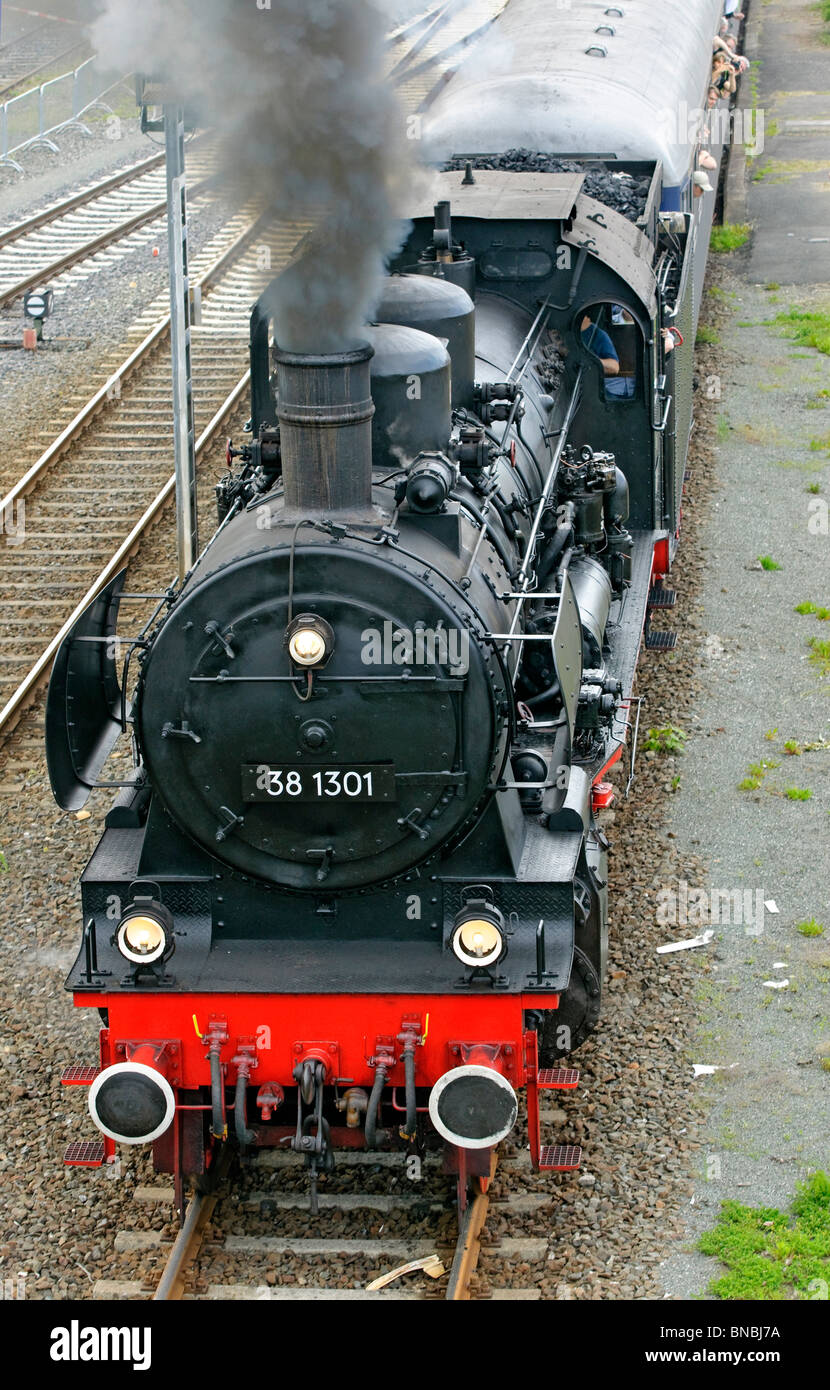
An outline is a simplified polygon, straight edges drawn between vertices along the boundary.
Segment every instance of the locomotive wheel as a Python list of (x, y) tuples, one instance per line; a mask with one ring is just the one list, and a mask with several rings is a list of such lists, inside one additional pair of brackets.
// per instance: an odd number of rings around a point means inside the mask
[[(546, 1014), (544, 1024), (539, 1034), (539, 1062), (542, 1067), (552, 1066), (559, 1059), (580, 1047), (597, 1025), (601, 1009), (601, 985), (597, 971), (586, 954), (576, 946), (574, 953), (571, 977), (567, 991), (562, 995), (559, 1008)], [(569, 1029), (569, 1034), (562, 1032)]]

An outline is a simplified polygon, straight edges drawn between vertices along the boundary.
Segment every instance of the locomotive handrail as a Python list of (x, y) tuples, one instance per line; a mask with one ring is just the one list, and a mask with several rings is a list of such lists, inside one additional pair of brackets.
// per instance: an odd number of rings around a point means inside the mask
[[(573, 390), (554, 451), (546, 479), (544, 484), (519, 572), (519, 578), (523, 592), (529, 583), (528, 566), (534, 550), (543, 515), (549, 501), (550, 496), (558, 471), (559, 464), (579, 398), (584, 367), (580, 365), (577, 372)], [(511, 633), (515, 631), (515, 625), (518, 620), (518, 607), (511, 626)]]
[(661, 424), (653, 423), (653, 428), (656, 433), (664, 433), (666, 429), (670, 410), (673, 402), (673, 396), (669, 395), (666, 399), (665, 404), (665, 408)]

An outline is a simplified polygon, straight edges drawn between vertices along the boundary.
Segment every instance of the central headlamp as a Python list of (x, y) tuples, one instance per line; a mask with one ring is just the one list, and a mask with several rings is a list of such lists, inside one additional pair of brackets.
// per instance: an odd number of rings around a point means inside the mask
[(285, 641), (291, 660), (298, 666), (308, 669), (321, 665), (329, 659), (334, 645), (334, 634), (330, 625), (316, 614), (303, 613), (294, 618), (286, 630)]
[(116, 945), (121, 954), (134, 965), (150, 965), (161, 959), (173, 949), (172, 924), (161, 904), (155, 904), (150, 908), (136, 907), (128, 912), (119, 924), (116, 934)]
[(456, 920), (451, 943), (454, 954), (465, 966), (484, 968), (494, 963), (502, 956), (505, 946), (505, 939), (502, 915), (493, 910), (492, 912), (470, 911), (460, 914)]

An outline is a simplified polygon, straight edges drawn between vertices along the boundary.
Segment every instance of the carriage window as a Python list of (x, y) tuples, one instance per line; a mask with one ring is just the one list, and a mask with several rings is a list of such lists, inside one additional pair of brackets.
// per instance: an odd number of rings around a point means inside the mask
[(603, 364), (605, 398), (610, 401), (634, 397), (636, 389), (636, 367), (638, 352), (639, 330), (633, 317), (623, 306), (612, 303), (590, 305), (582, 313), (580, 321), (580, 334), (583, 347)]

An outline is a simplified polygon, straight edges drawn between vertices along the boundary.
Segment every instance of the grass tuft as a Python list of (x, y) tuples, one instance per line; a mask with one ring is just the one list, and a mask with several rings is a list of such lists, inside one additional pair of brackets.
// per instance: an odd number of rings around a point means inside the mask
[(672, 755), (683, 753), (686, 736), (685, 732), (670, 725), (650, 729), (643, 745), (645, 751), (654, 751)]
[(750, 765), (747, 774), (738, 784), (738, 789), (744, 791), (757, 790), (761, 785), (766, 772), (779, 766), (778, 762), (771, 759), (764, 759), (757, 763)]
[(783, 335), (802, 346), (809, 346), (825, 354), (830, 354), (830, 310), (808, 310), (792, 308), (776, 315), (772, 323), (778, 326)]
[(739, 224), (726, 224), (712, 229), (711, 238), (711, 250), (717, 253), (727, 253), (742, 248), (750, 238), (752, 228), (750, 223), (741, 223)]
[(824, 933), (824, 926), (812, 918), (797, 924), (797, 931), (802, 935), (808, 938), (812, 938), (821, 937)]
[(767, 555), (758, 557), (761, 567), (766, 571), (777, 571), (781, 569), (781, 565), (776, 562), (772, 557)]
[(809, 659), (811, 663), (818, 667), (819, 671), (822, 676), (830, 675), (830, 641), (811, 637), (808, 644), (811, 650)]
[(726, 1268), (726, 1273), (711, 1282), (707, 1291), (716, 1298), (726, 1300), (808, 1300), (820, 1296), (830, 1277), (830, 1177), (820, 1170), (804, 1183), (799, 1183), (789, 1214), (770, 1207), (750, 1208), (736, 1201), (724, 1201), (717, 1226), (700, 1237), (697, 1248), (703, 1253), (718, 1258)]

